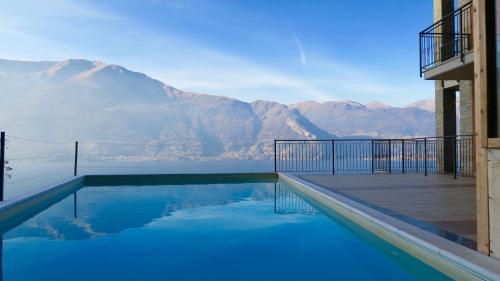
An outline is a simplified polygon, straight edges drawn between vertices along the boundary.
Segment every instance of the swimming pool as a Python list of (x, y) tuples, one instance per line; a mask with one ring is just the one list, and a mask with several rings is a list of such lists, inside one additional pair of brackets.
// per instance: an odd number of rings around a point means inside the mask
[(321, 208), (302, 198), (285, 183), (274, 179), (258, 179), (258, 180), (190, 182), (174, 181), (167, 184), (141, 185), (98, 185), (92, 183), (75, 191), (56, 203), (25, 221), (2, 223), (2, 248), (3, 280), (300, 280), (449, 280), (445, 275), (346, 220), (340, 216), (324, 213)]

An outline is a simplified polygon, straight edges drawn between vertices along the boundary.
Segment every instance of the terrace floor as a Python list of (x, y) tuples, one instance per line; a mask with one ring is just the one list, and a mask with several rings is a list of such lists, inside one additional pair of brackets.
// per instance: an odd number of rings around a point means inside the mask
[(466, 246), (475, 249), (476, 241), (475, 178), (461, 178), (455, 179), (451, 176), (446, 175), (396, 174), (354, 175), (350, 176), (328, 175), (299, 175), (300, 178), (349, 198), (379, 211)]

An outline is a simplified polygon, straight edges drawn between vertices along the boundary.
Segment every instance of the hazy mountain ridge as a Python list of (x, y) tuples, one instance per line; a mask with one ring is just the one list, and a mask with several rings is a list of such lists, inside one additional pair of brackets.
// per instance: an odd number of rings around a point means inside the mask
[(338, 136), (361, 136), (395, 138), (402, 137), (429, 136), (434, 135), (434, 112), (420, 107), (420, 105), (428, 107), (428, 105), (431, 101), (426, 101), (417, 102), (406, 107), (393, 107), (377, 102), (371, 102), (365, 105), (352, 101), (330, 101), (322, 103), (311, 101), (304, 102), (291, 105), (290, 107), (298, 109), (301, 113), (315, 124), (329, 133)]
[[(433, 117), (432, 113), (418, 108), (398, 109), (376, 103), (367, 106), (354, 102), (331, 102), (325, 103), (307, 102), (289, 106), (273, 102), (259, 101), (249, 103), (225, 97), (181, 91), (139, 72), (134, 72), (120, 66), (85, 60), (68, 60), (60, 62), (32, 62), (0, 60), (0, 88), (5, 101), (0, 104), (1, 116), (0, 127), (10, 133), (36, 139), (60, 141), (81, 140), (83, 153), (90, 158), (99, 158), (103, 155), (124, 159), (200, 159), (207, 158), (254, 159), (269, 158), (272, 154), (273, 139), (321, 139), (347, 135), (371, 135), (379, 130), (381, 134), (394, 135), (399, 128), (391, 129), (390, 125), (368, 128), (364, 121), (387, 112), (400, 112), (396, 119), (408, 114), (405, 118), (417, 120)], [(401, 135), (427, 135), (432, 134), (411, 126)], [(346, 123), (354, 128), (350, 130), (335, 129), (338, 123)], [(349, 114), (347, 119), (339, 116), (338, 112), (359, 112), (360, 116)], [(23, 146), (23, 153), (30, 153), (30, 146)], [(433, 122), (429, 131), (433, 131)]]
[[(34, 139), (62, 141), (82, 140), (82, 152), (92, 156), (107, 155), (130, 159), (235, 158), (266, 158), (271, 155), (273, 138), (299, 138), (332, 137), (306, 120), (297, 110), (282, 106), (275, 119), (267, 113), (255, 111), (253, 104), (226, 97), (180, 91), (141, 73), (130, 71), (120, 66), (82, 60), (70, 60), (62, 62), (46, 62), (38, 63), (0, 60), (0, 82), (7, 100), (0, 105), (2, 111), (1, 128), (14, 135), (20, 135)], [(111, 144), (107, 143), (137, 143), (137, 146)]]
[(407, 107), (412, 108), (419, 108), (428, 111), (435, 112), (436, 104), (435, 106), (435, 101), (432, 99), (425, 99), (427, 100), (422, 100), (414, 102), (408, 105)]

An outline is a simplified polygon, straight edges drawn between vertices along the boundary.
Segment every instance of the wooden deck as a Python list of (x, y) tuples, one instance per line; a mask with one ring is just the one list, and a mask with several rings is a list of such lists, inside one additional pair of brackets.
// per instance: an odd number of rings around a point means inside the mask
[(398, 174), (355, 175), (351, 176), (326, 175), (300, 175), (299, 177), (306, 180), (387, 214), (400, 219), (424, 229), (471, 248), (476, 248), (475, 178), (461, 178), (455, 179), (451, 176), (444, 175)]

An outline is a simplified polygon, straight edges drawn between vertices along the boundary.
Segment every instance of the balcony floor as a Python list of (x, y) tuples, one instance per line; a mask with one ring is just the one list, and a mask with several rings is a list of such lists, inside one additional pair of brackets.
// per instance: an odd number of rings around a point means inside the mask
[(470, 51), (464, 55), (463, 59), (459, 56), (454, 57), (450, 59), (440, 63), (430, 68), (424, 72), (424, 80), (474, 80), (474, 51)]
[(396, 174), (355, 175), (351, 176), (323, 175), (299, 175), (300, 178), (337, 193), (357, 202), (436, 234), (450, 240), (471, 248), (475, 249), (476, 239), (475, 178), (461, 178), (455, 179), (451, 176), (446, 175)]

